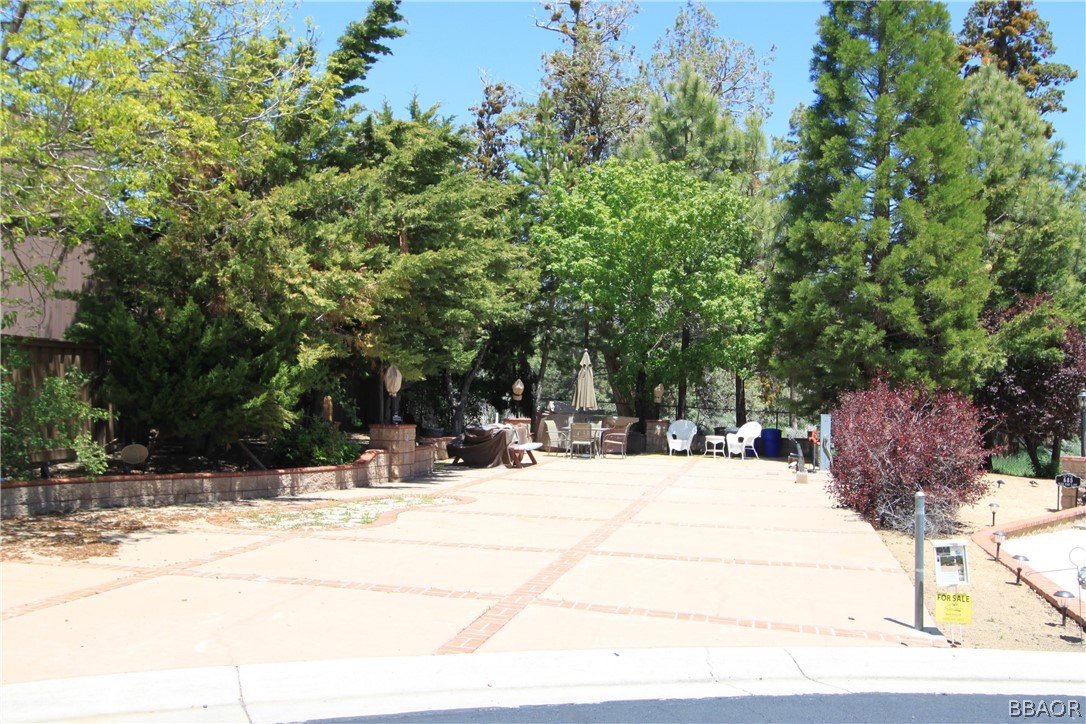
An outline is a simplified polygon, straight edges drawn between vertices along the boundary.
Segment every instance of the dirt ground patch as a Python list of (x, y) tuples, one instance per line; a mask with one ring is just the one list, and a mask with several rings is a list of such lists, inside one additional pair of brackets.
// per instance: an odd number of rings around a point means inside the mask
[(456, 498), (423, 496), (386, 496), (343, 502), (315, 501), (307, 498), (254, 500), (195, 505), (84, 511), (70, 514), (24, 517), (5, 519), (0, 534), (0, 561), (30, 561), (46, 558), (74, 561), (113, 555), (126, 538), (138, 532), (158, 532), (219, 526), (275, 530), (358, 527), (372, 525), (385, 513), (426, 505), (442, 505), (457, 502)]
[[(1015, 574), (970, 541), (968, 551), (971, 584), (959, 590), (972, 596), (973, 622), (963, 626), (963, 648), (1062, 651), (1083, 651), (1083, 634), (1071, 619), (1062, 627), (1060, 612), (1025, 585), (1015, 585)], [(977, 531), (992, 526), (990, 503), (998, 503), (996, 525), (1035, 518), (1055, 510), (1057, 492), (1053, 481), (989, 474), (992, 485), (988, 495), (976, 504), (962, 509), (958, 517), (962, 530), (951, 537), (968, 539)], [(881, 538), (909, 575), (914, 576), (915, 545), (913, 536), (891, 531), (880, 531)], [(925, 607), (930, 613), (935, 611), (936, 585), (931, 543), (927, 542), (925, 553)], [(1086, 518), (1066, 526), (1086, 525)], [(941, 630), (949, 635), (950, 628), (943, 623)], [(994, 485), (996, 478), (1005, 481), (1003, 486)], [(936, 626), (935, 622), (926, 620), (925, 626)]]

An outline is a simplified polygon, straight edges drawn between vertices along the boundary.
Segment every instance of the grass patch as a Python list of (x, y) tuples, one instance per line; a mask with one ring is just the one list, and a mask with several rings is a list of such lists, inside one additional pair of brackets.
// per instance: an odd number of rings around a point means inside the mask
[(331, 505), (293, 510), (277, 507), (271, 510), (254, 511), (235, 517), (234, 522), (241, 527), (286, 530), (357, 527), (362, 527), (373, 524), (381, 514), (389, 511), (454, 502), (454, 498), (437, 498), (430, 496), (408, 497), (404, 495), (391, 497), (352, 501)]

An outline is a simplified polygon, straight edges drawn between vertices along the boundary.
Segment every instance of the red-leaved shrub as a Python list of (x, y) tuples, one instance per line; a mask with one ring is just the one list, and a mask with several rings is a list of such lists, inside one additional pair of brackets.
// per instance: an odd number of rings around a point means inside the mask
[(914, 529), (914, 493), (924, 490), (927, 527), (931, 532), (952, 532), (957, 510), (963, 504), (975, 503), (988, 489), (981, 475), (985, 457), (979, 412), (966, 398), (950, 392), (932, 394), (915, 385), (892, 389), (887, 382), (879, 378), (870, 389), (846, 393), (832, 415), (833, 463), (829, 490), (840, 504), (856, 511), (875, 526), (906, 531)]

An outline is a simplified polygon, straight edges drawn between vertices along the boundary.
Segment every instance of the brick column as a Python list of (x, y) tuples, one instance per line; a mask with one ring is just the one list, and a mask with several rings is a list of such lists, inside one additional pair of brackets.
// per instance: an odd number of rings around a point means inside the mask
[(1060, 509), (1064, 509), (1076, 506), (1086, 493), (1082, 481), (1086, 481), (1086, 457), (1080, 456), (1061, 456), (1061, 472), (1074, 474), (1080, 478), (1079, 488), (1069, 488), (1061, 490)]
[(667, 435), (667, 431), (670, 424), (670, 420), (646, 420), (646, 433), (645, 448), (647, 453), (661, 453), (665, 454), (668, 452)]
[(1061, 461), (1062, 471), (1066, 473), (1071, 473), (1076, 475), (1081, 478), (1086, 479), (1086, 457), (1066, 455), (1061, 457)]
[(369, 429), (370, 439), (370, 449), (379, 449), (387, 451), (389, 455), (389, 474), (390, 480), (398, 480), (415, 475), (416, 425), (371, 425)]

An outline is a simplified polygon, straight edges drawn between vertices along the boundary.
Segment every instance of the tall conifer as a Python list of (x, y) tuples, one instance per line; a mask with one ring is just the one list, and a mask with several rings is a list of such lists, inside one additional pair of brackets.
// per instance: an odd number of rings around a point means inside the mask
[(791, 197), (792, 229), (779, 252), (770, 298), (770, 332), (775, 370), (798, 387), (803, 411), (823, 410), (844, 391), (862, 386), (881, 372), (891, 379), (970, 389), (985, 340), (977, 319), (990, 288), (981, 257), (982, 202), (977, 201), (977, 182), (968, 174), (969, 146), (960, 118), (963, 96), (947, 9), (934, 3), (831, 2), (822, 20), (812, 66), (817, 98), (804, 117), (800, 132), (800, 162)]

